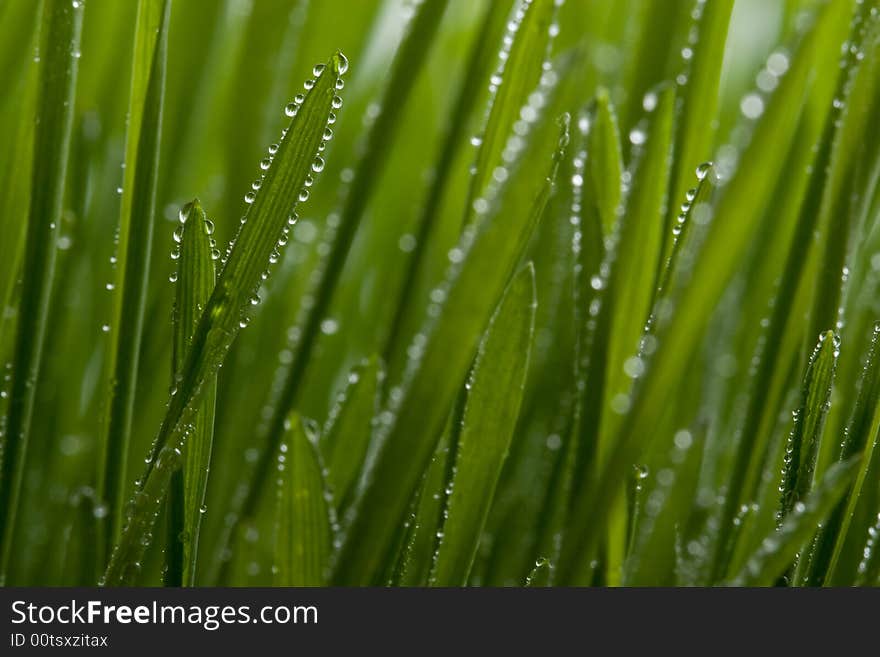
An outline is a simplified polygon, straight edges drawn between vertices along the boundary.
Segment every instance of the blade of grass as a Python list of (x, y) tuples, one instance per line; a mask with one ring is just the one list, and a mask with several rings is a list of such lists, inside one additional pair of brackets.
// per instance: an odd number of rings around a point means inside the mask
[(466, 76), (459, 90), (454, 109), (450, 115), (447, 135), (441, 140), (442, 150), (437, 160), (436, 170), (421, 215), (418, 220), (415, 238), (415, 248), (408, 260), (402, 286), (391, 321), (383, 352), (385, 362), (390, 363), (395, 350), (403, 339), (404, 323), (416, 292), (419, 271), (429, 247), (429, 239), (438, 217), (444, 193), (451, 180), (456, 157), (463, 145), (469, 118), (474, 112), (481, 86), (489, 75), (492, 48), (496, 48), (510, 10), (510, 1), (495, 0), (489, 3), (469, 54)]
[(785, 451), (784, 469), (780, 486), (780, 508), (778, 514), (778, 523), (782, 522), (797, 502), (802, 502), (812, 487), (815, 469), (824, 423), (830, 403), (832, 388), (840, 344), (839, 339), (832, 331), (822, 334), (810, 359), (804, 379), (801, 403), (796, 413), (792, 430), (789, 436)]
[(328, 468), (327, 479), (337, 504), (336, 508), (340, 515), (349, 503), (362, 468), (369, 444), (373, 418), (376, 412), (378, 386), (384, 375), (378, 359), (374, 356), (355, 367), (348, 376), (348, 383), (339, 400), (331, 411), (321, 435), (320, 449)]
[(457, 405), (449, 415), (446, 426), (424, 475), (420, 489), (414, 497), (413, 512), (409, 519), (403, 539), (403, 547), (400, 555), (397, 571), (392, 578), (391, 585), (410, 586), (427, 586), (443, 523), (443, 515), (448, 499), (447, 491), (452, 472), (458, 437), (456, 428), (460, 427), (461, 409)]
[(149, 277), (151, 248), (155, 219), (156, 195), (165, 85), (168, 25), (171, 0), (141, 0), (138, 5), (125, 153), (125, 167), (117, 242), (118, 276), (114, 284), (116, 291), (109, 329), (108, 359), (106, 368), (107, 396), (100, 443), (102, 456), (98, 477), (97, 494), (107, 508), (103, 533), (107, 553), (120, 534), (128, 479), (127, 464)]
[(496, 167), (503, 164), (501, 157), (514, 122), (521, 118), (520, 111), (526, 103), (529, 94), (538, 86), (551, 39), (550, 25), (554, 15), (556, 4), (554, 0), (521, 0), (508, 26), (500, 56), (499, 68), (491, 78), (490, 92), (494, 94), (491, 99), (485, 125), (479, 137), (479, 147), (464, 216), (465, 223), (469, 223), (474, 217), (473, 202), (482, 195)]
[[(517, 166), (491, 200), (485, 214), (463, 235), (458, 247), (449, 252), (451, 263), (446, 283), (440, 288), (445, 299), (438, 317), (433, 317), (430, 311), (423, 329), (416, 338), (399, 396), (392, 395), (388, 409), (390, 421), (379, 428), (379, 451), (369, 471), (368, 482), (350, 517), (333, 579), (342, 585), (374, 582), (389, 551), (409, 500), (437, 442), (443, 421), (472, 360), (481, 334), (543, 210), (568, 139), (567, 115), (560, 135), (549, 135), (549, 121), (535, 125), (540, 129), (518, 155)], [(537, 175), (534, 166), (548, 166), (548, 171)], [(524, 162), (537, 162), (527, 167)]]
[(320, 333), (320, 326), (325, 317), (356, 233), (360, 219), (375, 182), (387, 158), (400, 115), (438, 28), (449, 0), (424, 0), (419, 6), (398, 49), (388, 85), (385, 89), (379, 112), (365, 140), (364, 149), (345, 200), (342, 213), (329, 245), (329, 254), (320, 266), (310, 293), (313, 302), (306, 307), (297, 321), (298, 337), (293, 346), (293, 358), (274, 406), (273, 415), (269, 421), (266, 444), (253, 471), (248, 477), (245, 493), (234, 501), (236, 521), (232, 523), (222, 541), (227, 544), (239, 519), (255, 514), (262, 490), (261, 482), (265, 481), (280, 440), (286, 415), (296, 405), (304, 375)]
[(759, 548), (746, 563), (742, 571), (735, 576), (730, 583), (735, 586), (770, 586), (781, 576), (794, 560), (803, 546), (809, 539), (816, 526), (822, 523), (842, 497), (851, 483), (857, 471), (859, 458), (854, 457), (832, 466), (821, 479), (814, 490), (809, 493), (803, 502), (795, 503), (793, 510), (784, 520), (779, 528), (764, 540)]
[(462, 586), (466, 584), (504, 462), (507, 456), (519, 413), (533, 338), (536, 300), (534, 267), (530, 264), (513, 278), (488, 327), (478, 350), (467, 386), (467, 398), (461, 425), (448, 503), (430, 580), (433, 586)]
[(836, 44), (841, 25), (847, 17), (840, 5), (830, 4), (825, 6), (814, 27), (808, 34), (756, 127), (756, 131), (742, 158), (751, 165), (739, 169), (723, 190), (702, 247), (689, 270), (688, 281), (679, 294), (674, 310), (664, 322), (656, 340), (660, 344), (637, 387), (631, 410), (623, 422), (619, 438), (599, 479), (593, 486), (589, 495), (581, 496), (575, 502), (570, 535), (575, 542), (569, 545), (566, 558), (560, 565), (560, 581), (582, 581), (574, 572), (588, 564), (596, 540), (608, 519), (608, 512), (620, 492), (619, 485), (641, 449), (656, 417), (660, 417), (673, 391), (668, 382), (678, 379), (688, 364), (690, 350), (704, 333), (710, 315), (695, 309), (706, 304), (714, 306), (733, 274), (739, 258), (747, 246), (760, 216), (759, 209), (774, 190), (774, 179), (766, 175), (765, 171), (778, 171), (785, 154), (782, 144), (788, 144), (794, 135), (795, 124), (790, 119), (790, 107), (798, 106), (818, 68), (824, 73), (836, 67), (836, 62), (815, 61), (811, 53), (819, 52), (828, 44)]
[[(880, 323), (876, 323), (861, 376), (859, 392), (850, 420), (845, 432), (837, 462), (847, 461), (863, 451), (866, 455), (866, 462), (870, 461), (870, 447), (875, 440), (880, 422), (880, 414), (878, 407), (880, 396)], [(835, 553), (838, 538), (845, 529), (847, 500), (843, 500), (834, 509), (827, 523), (822, 526), (817, 533), (812, 547), (799, 564), (795, 578), (795, 583), (810, 586), (819, 586), (824, 582)]]
[(332, 544), (332, 499), (329, 495), (323, 475), (324, 469), (317, 448), (317, 437), (297, 414), (293, 413), (290, 418), (290, 427), (287, 438), (290, 444), (282, 443), (278, 461), (279, 466), (278, 519), (275, 543), (275, 586), (319, 586), (325, 583)]
[(0, 586), (5, 583), (9, 569), (29, 435), (44, 344), (56, 253), (56, 241), (60, 222), (72, 126), (73, 102), (78, 66), (79, 46), (84, 8), (82, 0), (74, 2), (47, 2), (42, 6), (39, 81), (37, 100), (37, 120), (34, 130), (34, 161), (31, 186), (32, 191), (24, 252), (22, 289), (13, 359), (12, 380), (2, 445), (0, 469)]
[[(682, 199), (691, 184), (691, 173), (700, 163), (711, 159), (714, 145), (719, 99), (719, 89), (727, 36), (734, 0), (714, 0), (695, 3), (692, 23), (688, 43), (682, 51), (685, 69), (683, 77), (677, 80), (680, 111), (676, 125), (675, 156), (672, 165), (670, 194), (672, 199)], [(674, 224), (677, 208), (671, 206), (667, 215), (667, 225), (670, 229)], [(666, 255), (671, 244), (667, 242)]]
[(139, 570), (140, 558), (149, 542), (153, 516), (164, 498), (172, 471), (176, 466), (208, 380), (220, 367), (236, 335), (249, 321), (247, 313), (266, 267), (278, 260), (279, 239), (296, 217), (294, 210), (299, 199), (305, 199), (306, 181), (318, 167), (315, 159), (329, 137), (328, 124), (335, 120), (333, 109), (339, 102), (335, 92), (337, 84), (348, 68), (348, 60), (337, 52), (327, 64), (315, 67), (316, 80), (306, 84), (306, 93), (301, 103), (291, 103), (285, 111), (292, 118), (274, 155), (260, 162), (265, 175), (259, 192), (253, 198), (244, 220), (231, 243), (217, 283), (201, 315), (182, 368), (182, 375), (172, 395), (141, 480), (142, 486), (135, 494), (126, 526), (115, 548), (104, 578), (105, 585), (129, 583)]
[[(209, 379), (183, 457), (183, 467), (172, 475), (169, 515), (173, 520), (169, 525), (169, 542), (166, 548), (169, 561), (165, 582), (172, 586), (194, 586), (195, 582), (199, 535), (211, 459), (214, 425), (214, 409), (216, 397), (216, 381)], [(181, 209), (179, 226), (175, 230), (176, 252), (179, 264), (176, 276), (175, 300), (172, 318), (173, 330), (172, 357), (172, 387), (180, 375), (186, 353), (201, 312), (207, 303), (215, 283), (215, 272), (212, 234), (214, 229), (197, 199)]]
[(605, 236), (611, 234), (617, 222), (619, 208), (622, 197), (621, 176), (623, 168), (623, 162), (617, 118), (608, 91), (603, 88), (597, 93), (595, 109), (589, 131), (586, 185), (586, 196), (597, 214)]

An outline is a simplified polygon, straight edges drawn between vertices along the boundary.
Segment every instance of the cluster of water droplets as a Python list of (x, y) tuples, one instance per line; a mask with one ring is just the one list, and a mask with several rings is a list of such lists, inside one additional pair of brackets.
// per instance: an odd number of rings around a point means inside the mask
[[(246, 328), (250, 322), (249, 306), (257, 306), (261, 301), (259, 290), (262, 284), (270, 275), (272, 265), (276, 265), (281, 260), (283, 248), (289, 243), (292, 229), (299, 219), (297, 208), (298, 204), (308, 201), (316, 175), (321, 173), (325, 167), (324, 152), (328, 143), (334, 136), (332, 126), (337, 120), (335, 112), (342, 107), (343, 101), (339, 95), (334, 94), (320, 143), (311, 165), (311, 171), (305, 178), (285, 223), (282, 227), (268, 259), (268, 266), (261, 274), (260, 279), (248, 297), (248, 305), (242, 309), (239, 319), (239, 328)], [(247, 223), (250, 208), (257, 200), (268, 173), (275, 159), (286, 146), (289, 127), (282, 130), (281, 139), (268, 147), (266, 156), (259, 162), (260, 176), (252, 182), (251, 188), (244, 196), (244, 201), (248, 209), (241, 217), (236, 234), (229, 242), (221, 259), (221, 266), (225, 268), (232, 254), (236, 243)], [(312, 90), (320, 77), (326, 74), (332, 74), (336, 76), (334, 87), (337, 92), (344, 88), (344, 80), (340, 77), (347, 72), (349, 66), (348, 61), (340, 51), (334, 57), (333, 69), (328, 73), (326, 64), (317, 64), (312, 71), (313, 76), (304, 82), (304, 93), (297, 94), (289, 104), (285, 106), (284, 114), (287, 118), (295, 119), (305, 101), (308, 92)]]

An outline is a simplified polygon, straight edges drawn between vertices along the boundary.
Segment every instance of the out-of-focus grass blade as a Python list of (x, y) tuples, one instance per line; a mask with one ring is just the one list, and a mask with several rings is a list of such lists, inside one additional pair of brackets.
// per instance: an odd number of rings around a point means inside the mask
[(466, 219), (473, 216), (472, 202), (482, 195), (495, 169), (503, 164), (501, 157), (514, 122), (520, 119), (521, 108), (525, 107), (528, 96), (537, 87), (541, 77), (550, 39), (550, 26), (555, 10), (555, 0), (522, 0), (515, 12), (504, 39), (499, 70), (492, 76), (490, 89), (494, 92), (485, 127), (482, 132), (466, 212)]
[(249, 322), (247, 313), (266, 268), (278, 260), (279, 240), (295, 218), (294, 209), (300, 198), (306, 198), (306, 182), (320, 166), (315, 160), (328, 138), (328, 123), (334, 120), (333, 109), (340, 104), (336, 91), (337, 84), (348, 68), (348, 60), (340, 53), (336, 53), (327, 64), (315, 67), (316, 80), (307, 83), (304, 98), (289, 105), (286, 112), (292, 119), (275, 152), (260, 163), (265, 173), (259, 192), (255, 194), (238, 232), (232, 241), (218, 281), (200, 318), (184, 362), (180, 378), (172, 395), (144, 474), (142, 488), (136, 491), (125, 530), (116, 546), (103, 582), (112, 585), (130, 582), (137, 574), (141, 555), (146, 548), (154, 514), (164, 498), (171, 473), (178, 465), (188, 426), (193, 422), (207, 381), (221, 365), (235, 336)]
[(332, 502), (325, 485), (323, 468), (316, 445), (317, 437), (305, 421), (295, 413), (291, 415), (286, 444), (282, 443), (278, 458), (279, 468), (278, 522), (275, 544), (275, 584), (281, 586), (319, 586), (325, 583), (332, 544)]
[[(682, 198), (691, 184), (691, 173), (700, 163), (711, 159), (716, 129), (720, 82), (728, 29), (734, 0), (713, 0), (709, 2), (695, 2), (695, 12), (688, 43), (683, 50), (686, 65), (685, 80), (679, 87), (681, 110), (677, 123), (671, 189), (671, 198), (675, 200)], [(671, 228), (677, 211), (675, 207), (670, 207), (667, 217), (667, 225)]]
[(589, 134), (587, 170), (587, 197), (597, 211), (605, 236), (611, 233), (617, 220), (622, 195), (621, 178), (623, 163), (617, 119), (607, 90), (601, 88), (597, 95), (595, 108)]
[(678, 33), (683, 31), (686, 26), (685, 16), (691, 9), (690, 3), (670, 3), (666, 0), (647, 0), (635, 4), (637, 15), (628, 17), (626, 21), (638, 26), (624, 79), (624, 87), (626, 91), (626, 103), (619, 107), (620, 125), (625, 130), (632, 128), (644, 110), (649, 110), (656, 100), (656, 94), (652, 89), (662, 81), (668, 79), (682, 59), (680, 52), (682, 43)]
[(171, 0), (141, 0), (138, 5), (126, 139), (124, 174), (117, 247), (117, 279), (112, 283), (116, 289), (109, 331), (108, 358), (106, 367), (107, 391), (101, 438), (102, 460), (98, 477), (98, 496), (107, 507), (103, 550), (108, 550), (120, 533), (128, 478), (127, 460), (140, 358), (143, 324), (150, 269), (150, 256), (155, 220), (156, 195), (165, 85), (168, 25)]
[(880, 24), (877, 7), (869, 3), (858, 3), (854, 19), (851, 43), (841, 64), (848, 69), (849, 75), (844, 97), (836, 99), (842, 108), (839, 127), (835, 134), (822, 202), (824, 247), (822, 257), (822, 266), (817, 269), (813, 306), (811, 314), (811, 334), (815, 335), (836, 324), (843, 291), (841, 277), (850, 244), (850, 235), (858, 229), (850, 218), (857, 214), (850, 211), (853, 193), (852, 185), (855, 180), (860, 157), (854, 157), (865, 139), (865, 129), (878, 119), (871, 111), (880, 90), (877, 47), (875, 41)]
[(248, 489), (236, 514), (247, 517), (255, 512), (260, 496), (262, 482), (271, 468), (273, 455), (280, 441), (284, 420), (289, 410), (296, 405), (305, 371), (320, 333), (320, 325), (325, 318), (356, 233), (361, 216), (388, 155), (400, 114), (413, 87), (441, 21), (449, 0), (423, 0), (418, 6), (396, 55), (389, 82), (379, 106), (380, 110), (365, 140), (363, 154), (357, 166), (326, 258), (315, 275), (316, 283), (311, 288), (313, 303), (309, 304), (297, 321), (300, 336), (293, 348), (293, 358), (268, 426), (267, 443), (248, 483)]
[(839, 340), (833, 332), (829, 331), (822, 334), (810, 360), (804, 379), (801, 402), (794, 419), (794, 424), (785, 449), (784, 467), (780, 489), (780, 508), (777, 521), (782, 522), (797, 502), (802, 502), (812, 486), (819, 446), (829, 405), (839, 349)]
[(470, 51), (466, 76), (459, 90), (455, 106), (450, 116), (448, 132), (441, 142), (441, 152), (437, 159), (436, 170), (416, 230), (414, 251), (409, 258), (400, 293), (390, 325), (383, 354), (390, 373), (392, 356), (403, 339), (404, 324), (418, 288), (417, 279), (430, 245), (429, 239), (440, 214), (440, 208), (444, 194), (450, 182), (457, 156), (464, 143), (469, 119), (475, 111), (480, 97), (480, 87), (489, 76), (492, 49), (496, 49), (510, 9), (511, 0), (494, 0), (489, 2)]
[(442, 535), (443, 514), (448, 500), (447, 488), (455, 455), (458, 433), (456, 429), (461, 424), (461, 412), (456, 403), (430, 463), (426, 470), (421, 487), (414, 500), (414, 510), (405, 533), (402, 550), (398, 558), (398, 568), (392, 579), (392, 584), (404, 586), (427, 586), (440, 535)]
[(72, 124), (74, 91), (76, 84), (79, 46), (84, 8), (82, 0), (74, 2), (45, 2), (42, 8), (39, 78), (37, 96), (37, 119), (34, 131), (34, 160), (31, 185), (32, 191), (24, 252), (22, 289), (13, 359), (12, 380), (2, 445), (0, 469), (0, 585), (5, 583), (10, 561), (29, 435), (46, 331), (56, 252), (56, 241), (60, 224)]
[(456, 459), (445, 519), (431, 577), (431, 584), (438, 586), (462, 586), (466, 584), (501, 470), (506, 458), (519, 414), (533, 337), (536, 299), (535, 294), (534, 267), (530, 264), (515, 276), (493, 317), (477, 353), (467, 387), (468, 391), (456, 453)]
[(822, 585), (833, 568), (848, 527), (852, 511), (850, 507), (858, 496), (866, 472), (870, 464), (874, 445), (880, 428), (880, 321), (875, 326), (862, 375), (859, 393), (851, 418), (842, 442), (838, 462), (848, 461), (858, 454), (863, 454), (857, 478), (847, 493), (847, 497), (836, 506), (828, 519), (817, 532), (814, 545), (800, 570), (804, 574), (803, 579), (797, 577), (798, 582), (810, 586)]
[[(169, 564), (165, 580), (167, 584), (175, 586), (194, 586), (200, 526), (210, 464), (213, 439), (216, 381), (209, 378), (183, 457), (183, 467), (172, 475), (170, 506), (170, 534), (167, 548)], [(173, 317), (172, 370), (175, 381), (179, 374), (202, 310), (207, 303), (215, 283), (215, 271), (212, 241), (213, 225), (196, 199), (181, 210), (180, 223), (174, 234), (178, 262)]]
[[(606, 290), (603, 296), (603, 316), (599, 323), (604, 329), (597, 348), (606, 354), (604, 397), (601, 413), (600, 444), (607, 444), (614, 434), (621, 415), (614, 407), (628, 396), (632, 381), (640, 376), (642, 364), (637, 355), (639, 342), (650, 313), (656, 273), (662, 250), (664, 228), (663, 215), (665, 206), (670, 162), (671, 134), (674, 105), (673, 89), (668, 88), (660, 94), (656, 112), (647, 131), (647, 144), (636, 165), (632, 188), (617, 236), (617, 244)], [(646, 132), (636, 127), (637, 140), (644, 140)]]
[[(0, 102), (0, 115), (14, 118), (11, 122), (7, 120), (2, 133), (6, 138), (9, 152), (4, 157), (0, 156), (0, 202), (3, 208), (3, 214), (0, 218), (0, 232), (5, 237), (0, 242), (0, 340), (0, 349), (5, 349), (7, 338), (6, 327), (12, 323), (7, 316), (22, 260), (27, 225), (28, 207), (32, 177), (32, 161), (34, 142), (34, 117), (39, 75), (23, 75), (18, 81), (14, 80), (15, 89), (4, 102)], [(31, 67), (37, 67), (38, 63), (31, 62), (24, 69), (29, 73)], [(6, 6), (14, 6), (20, 3), (11, 3)], [(13, 113), (13, 109), (19, 110), (17, 115)]]
[(366, 487), (355, 506), (336, 564), (335, 581), (341, 584), (361, 584), (375, 582), (387, 557), (403, 515), (439, 437), (441, 426), (477, 349), (479, 339), (528, 241), (550, 194), (558, 165), (568, 141), (568, 116), (559, 134), (549, 120), (534, 124), (535, 131), (526, 136), (508, 179), (486, 201), (487, 209), (462, 236), (459, 246), (450, 251), (450, 270), (439, 289), (445, 300), (437, 316), (430, 312), (422, 331), (415, 338), (400, 395), (390, 395), (389, 422), (379, 428), (379, 451), (371, 468)]
[(353, 368), (348, 378), (348, 383), (339, 400), (331, 411), (321, 436), (320, 448), (328, 469), (328, 483), (334, 495), (337, 511), (341, 512), (346, 507), (363, 466), (372, 430), (372, 420), (376, 412), (378, 386), (382, 376), (378, 358), (374, 356)]
[[(610, 267), (610, 273), (603, 278), (602, 271), (590, 280), (591, 288), (602, 290), (600, 311), (592, 341), (590, 368), (600, 379), (589, 393), (591, 403), (585, 404), (585, 420), (597, 434), (595, 439), (582, 434), (582, 439), (598, 443), (598, 464), (604, 463), (629, 398), (632, 381), (642, 374), (643, 363), (638, 355), (639, 339), (645, 327), (653, 297), (654, 283), (663, 246), (664, 216), (669, 173), (674, 103), (674, 92), (668, 87), (662, 93), (648, 134), (642, 126), (634, 128), (630, 135), (636, 146), (648, 139), (645, 152), (639, 155), (631, 195), (627, 200), (627, 207), (617, 222), (618, 206), (601, 208), (599, 213), (607, 230), (613, 231), (612, 246), (602, 268)], [(594, 166), (597, 158), (607, 160), (607, 166), (602, 168), (611, 172), (602, 184), (600, 171), (591, 168), (594, 190), (604, 186), (609, 194), (616, 188), (618, 195), (614, 203), (620, 203), (620, 175), (619, 146), (607, 143), (616, 133), (614, 117), (600, 97), (596, 123), (591, 132), (591, 143), (595, 146), (590, 153)], [(608, 584), (619, 582), (624, 557), (626, 529), (622, 520), (610, 534), (606, 552)], [(594, 403), (602, 404), (596, 411), (591, 410)]]
[(773, 584), (787, 569), (810, 538), (816, 526), (821, 524), (841, 498), (852, 481), (858, 467), (858, 457), (854, 457), (830, 467), (814, 490), (809, 493), (803, 502), (796, 502), (791, 513), (786, 517), (781, 526), (763, 541), (759, 549), (747, 561), (742, 571), (734, 577), (731, 583), (736, 586), (768, 586)]
[(560, 565), (560, 581), (583, 582), (574, 571), (589, 564), (589, 556), (608, 519), (608, 513), (620, 492), (620, 484), (650, 435), (656, 418), (661, 416), (674, 390), (669, 381), (678, 381), (690, 361), (689, 354), (705, 331), (710, 315), (700, 308), (715, 304), (732, 276), (761, 216), (760, 209), (774, 190), (775, 177), (767, 175), (767, 171), (780, 171), (796, 127), (790, 116), (790, 107), (799, 105), (812, 77), (836, 69), (837, 63), (818, 59), (813, 55), (826, 47), (836, 47), (841, 24), (845, 24), (845, 6), (830, 4), (825, 6), (812, 30), (807, 35), (755, 128), (755, 134), (740, 159), (750, 164), (740, 168), (723, 189), (702, 247), (689, 270), (689, 275), (676, 301), (674, 309), (664, 321), (657, 337), (659, 345), (637, 387), (631, 410), (622, 423), (619, 438), (600, 477), (589, 493), (576, 499), (569, 534), (576, 543), (568, 545), (567, 556)]
[[(775, 412), (789, 386), (787, 355), (797, 352), (802, 338), (794, 328), (792, 318), (805, 316), (809, 309), (805, 280), (817, 274), (810, 268), (812, 259), (820, 249), (810, 250), (817, 230), (821, 233), (828, 230), (830, 218), (823, 210), (821, 200), (827, 192), (834, 144), (838, 142), (841, 124), (841, 98), (847, 99), (853, 88), (849, 81), (852, 75), (854, 59), (847, 50), (841, 60), (838, 74), (823, 81), (825, 88), (822, 93), (834, 94), (834, 81), (836, 85), (835, 101), (818, 94), (818, 120), (825, 120), (812, 161), (809, 153), (803, 153), (812, 168), (803, 197), (799, 201), (800, 209), (766, 332), (762, 337), (761, 355), (755, 372), (748, 382), (748, 401), (740, 432), (742, 437), (736, 450), (729, 488), (737, 494), (727, 497), (721, 510), (720, 529), (715, 561), (716, 580), (724, 576), (723, 570), (738, 566), (727, 562), (734, 548), (731, 524), (737, 510), (755, 500), (772, 432), (777, 422)], [(859, 23), (855, 20), (850, 29), (850, 38), (857, 36)], [(830, 321), (821, 328), (823, 332), (835, 325)], [(825, 267), (823, 262), (812, 266), (818, 271)], [(743, 542), (739, 547), (740, 551), (751, 548)], [(747, 539), (750, 532), (744, 531), (742, 535)]]
[(678, 528), (689, 520), (689, 505), (696, 496), (702, 447), (688, 429), (681, 429), (674, 434), (672, 449), (666, 461), (652, 473), (640, 468), (636, 468), (637, 484), (636, 494), (641, 488), (640, 505), (635, 525), (631, 530), (628, 551), (623, 571), (622, 583), (627, 586), (689, 585), (697, 582), (682, 581), (686, 576), (686, 562), (682, 555), (676, 555), (676, 546), (680, 533)]

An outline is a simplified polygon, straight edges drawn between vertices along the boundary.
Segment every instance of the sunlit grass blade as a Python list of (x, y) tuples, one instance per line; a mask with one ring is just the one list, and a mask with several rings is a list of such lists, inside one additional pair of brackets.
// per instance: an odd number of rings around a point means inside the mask
[(696, 309), (708, 305), (713, 308), (735, 271), (740, 257), (748, 246), (761, 214), (759, 210), (774, 190), (774, 178), (764, 174), (766, 170), (780, 171), (796, 126), (790, 115), (790, 108), (799, 104), (813, 76), (835, 70), (837, 62), (817, 61), (810, 55), (829, 45), (836, 47), (838, 36), (847, 16), (842, 5), (831, 4), (824, 7), (813, 29), (809, 32), (757, 124), (749, 146), (742, 152), (742, 159), (751, 164), (739, 168), (723, 189), (701, 248), (688, 271), (687, 281), (657, 335), (658, 347), (636, 389), (631, 410), (622, 423), (619, 438), (600, 477), (588, 494), (576, 500), (570, 534), (576, 536), (577, 545), (570, 545), (566, 563), (560, 564), (560, 577), (566, 572), (568, 582), (584, 582), (572, 572), (588, 563), (601, 529), (606, 526), (613, 501), (621, 492), (620, 483), (651, 435), (656, 418), (661, 417), (674, 391), (667, 382), (678, 380), (689, 363), (689, 353), (705, 332), (710, 314)]
[(488, 208), (463, 235), (459, 245), (450, 254), (450, 268), (445, 282), (440, 288), (445, 299), (439, 314), (430, 312), (422, 331), (414, 339), (415, 348), (398, 396), (391, 395), (390, 421), (379, 429), (379, 452), (371, 468), (367, 485), (350, 516), (333, 580), (341, 584), (375, 583), (390, 549), (409, 500), (436, 445), (443, 421), (473, 359), (479, 340), (494, 307), (523, 252), (550, 194), (558, 165), (568, 141), (568, 116), (559, 134), (550, 121), (537, 123), (506, 182), (487, 201)]
[(339, 400), (332, 410), (321, 435), (320, 448), (328, 469), (328, 484), (333, 492), (337, 511), (341, 512), (347, 506), (363, 466), (372, 431), (372, 420), (376, 412), (378, 388), (383, 375), (377, 356), (373, 357), (353, 368), (348, 378), (348, 383)]
[(275, 540), (275, 584), (282, 586), (318, 586), (325, 583), (332, 544), (332, 503), (323, 474), (323, 467), (317, 448), (318, 435), (295, 413), (290, 416), (290, 427), (287, 434), (287, 442), (282, 444), (278, 460), (279, 481), (277, 534)]
[(738, 586), (772, 585), (787, 569), (810, 538), (816, 526), (821, 524), (841, 498), (852, 481), (858, 467), (858, 457), (854, 457), (836, 464), (826, 472), (813, 491), (808, 494), (804, 501), (795, 503), (793, 510), (785, 519), (779, 528), (766, 538), (754, 555), (748, 559), (742, 571), (733, 578), (732, 584)]
[(154, 513), (164, 498), (171, 473), (178, 465), (189, 427), (194, 419), (209, 378), (216, 373), (238, 331), (247, 325), (254, 295), (271, 263), (278, 261), (279, 238), (295, 219), (294, 210), (301, 197), (307, 198), (306, 182), (318, 168), (316, 158), (328, 139), (328, 124), (335, 120), (333, 109), (339, 102), (335, 87), (348, 68), (348, 60), (339, 52), (327, 64), (315, 67), (317, 79), (309, 83), (302, 101), (291, 103), (285, 112), (292, 118), (275, 152), (260, 163), (264, 172), (260, 192), (249, 198), (251, 203), (238, 232), (231, 242), (218, 281), (201, 315), (185, 358), (180, 379), (171, 398), (141, 481), (143, 486), (135, 494), (126, 527), (116, 546), (105, 576), (107, 585), (127, 584), (136, 574), (149, 537)]
[(554, 0), (521, 0), (509, 24), (502, 49), (499, 68), (491, 79), (490, 90), (493, 94), (485, 125), (479, 137), (480, 142), (464, 220), (469, 221), (473, 216), (472, 204), (484, 191), (496, 167), (503, 164), (501, 157), (514, 122), (520, 119), (520, 113), (529, 95), (537, 87), (544, 70), (543, 66), (548, 53), (548, 46), (550, 42), (550, 25), (554, 15), (556, 4)]
[(98, 476), (98, 496), (107, 507), (104, 536), (107, 552), (121, 533), (123, 508), (129, 482), (127, 463), (134, 406), (135, 389), (137, 384), (150, 268), (150, 255), (155, 222), (156, 195), (165, 87), (168, 24), (171, 0), (141, 0), (138, 4), (126, 140), (125, 163), (117, 247), (117, 272), (114, 303), (109, 328), (108, 358), (106, 370), (107, 394), (101, 440), (102, 459)]
[(780, 486), (780, 508), (778, 514), (779, 524), (789, 514), (796, 503), (802, 502), (811, 488), (825, 419), (830, 403), (832, 387), (839, 349), (839, 339), (832, 331), (822, 334), (812, 355), (804, 378), (802, 398), (794, 419), (794, 424), (785, 449), (784, 469)]
[(261, 484), (271, 467), (273, 456), (279, 443), (287, 413), (296, 406), (304, 375), (320, 333), (320, 325), (325, 318), (352, 244), (365, 206), (373, 191), (374, 184), (390, 152), (390, 145), (396, 132), (400, 114), (413, 87), (419, 70), (427, 55), (449, 0), (425, 0), (419, 4), (396, 55), (388, 84), (384, 91), (379, 113), (366, 136), (361, 158), (358, 163), (344, 202), (344, 206), (330, 241), (328, 254), (320, 266), (310, 290), (312, 301), (297, 320), (299, 326), (298, 337), (293, 346), (293, 357), (268, 425), (267, 443), (248, 482), (248, 488), (242, 501), (237, 503), (236, 514), (247, 518), (255, 512), (262, 489)]
[(462, 586), (466, 584), (501, 470), (507, 455), (518, 417), (528, 367), (534, 328), (536, 298), (533, 266), (527, 265), (511, 282), (491, 321), (478, 351), (467, 385), (467, 396), (459, 435), (453, 476), (438, 547), (430, 580), (435, 586)]
[[(169, 544), (166, 548), (169, 562), (165, 580), (171, 586), (193, 586), (195, 582), (199, 534), (211, 457), (214, 430), (215, 382), (209, 379), (184, 452), (182, 467), (172, 475), (170, 502)], [(175, 277), (175, 298), (173, 316), (172, 371), (172, 387), (176, 385), (192, 335), (215, 284), (214, 248), (212, 235), (214, 227), (196, 199), (181, 210), (179, 226), (174, 231), (175, 255), (179, 264)]]
[(0, 458), (0, 586), (6, 582), (11, 557), (26, 455), (44, 344), (56, 253), (56, 241), (60, 223), (73, 116), (73, 100), (78, 68), (78, 53), (84, 9), (83, 1), (71, 2), (46, 2), (42, 8), (39, 79), (37, 97), (37, 120), (34, 130), (34, 160), (31, 186), (32, 194), (29, 211), (23, 263), (23, 277), (13, 358), (12, 379)]

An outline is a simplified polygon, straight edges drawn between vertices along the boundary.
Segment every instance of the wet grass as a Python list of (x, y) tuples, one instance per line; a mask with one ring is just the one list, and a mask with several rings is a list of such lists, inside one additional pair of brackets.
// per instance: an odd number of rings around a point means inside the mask
[(880, 520), (880, 364), (880, 136), (880, 9), (877, 1), (788, 2), (627, 0), (623, 11), (602, 2), (537, 0), (314, 1), (46, 0), (0, 6), (0, 68), (13, 91), (0, 100), (0, 363), (4, 364), (0, 403), (0, 578), (7, 584), (204, 585), (877, 585), (880, 572), (876, 537)]

